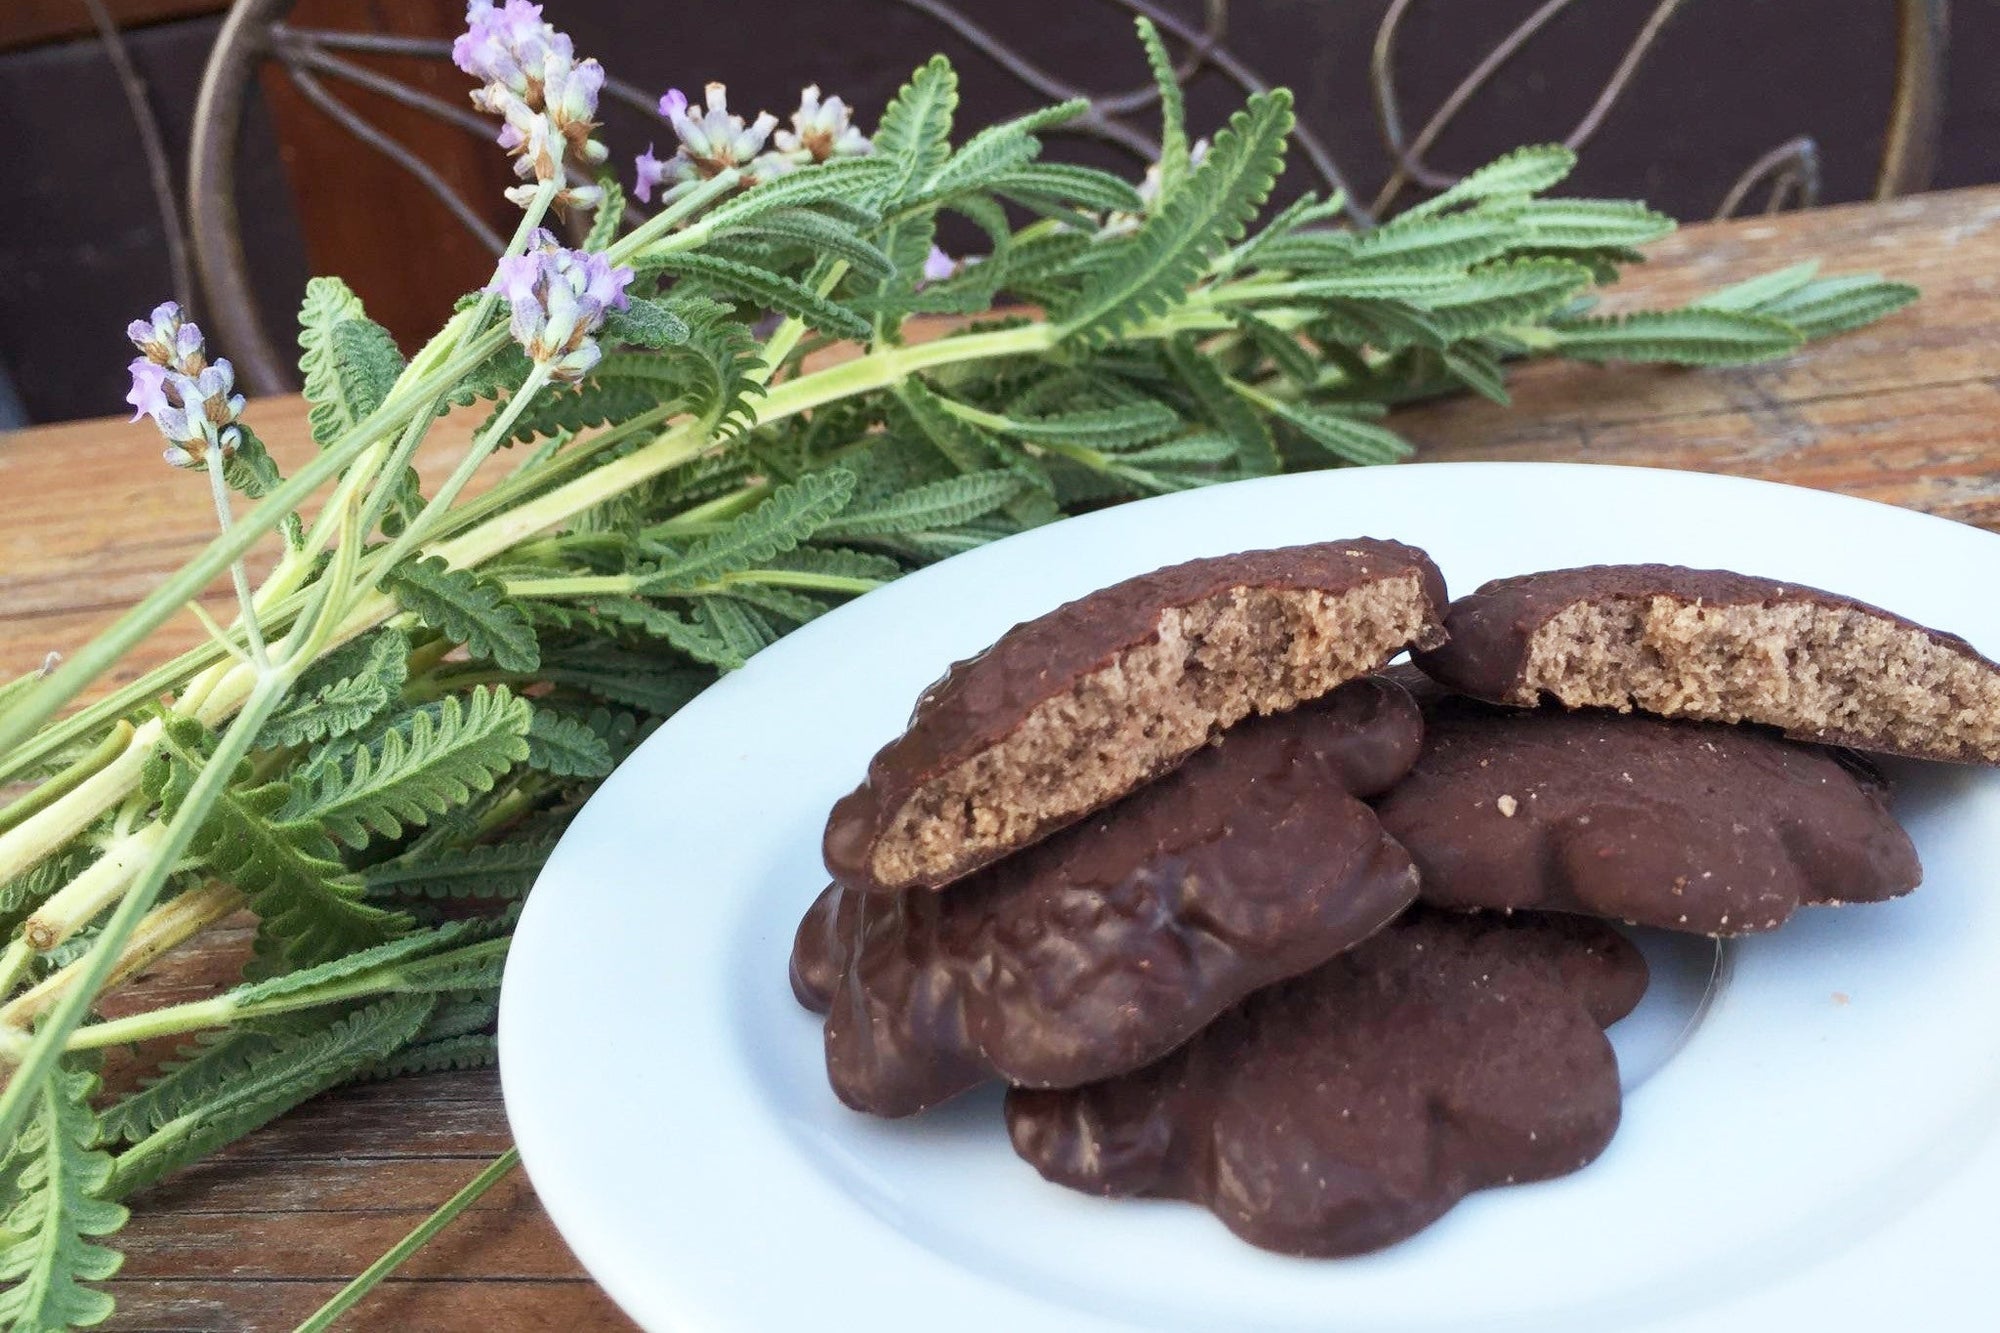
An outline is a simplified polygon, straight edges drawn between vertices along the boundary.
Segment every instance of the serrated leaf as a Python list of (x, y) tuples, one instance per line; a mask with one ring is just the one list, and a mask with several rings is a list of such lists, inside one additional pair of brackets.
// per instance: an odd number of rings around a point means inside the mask
[(1150, 316), (1160, 315), (1183, 300), (1206, 266), (1237, 240), (1266, 199), (1283, 163), (1286, 140), (1293, 125), (1290, 95), (1281, 90), (1255, 95), (1216, 138), (1212, 150), (1189, 175), (1186, 183), (1140, 226), (1116, 264), (1091, 275), (1081, 294), (1061, 308), (1060, 318), (1068, 336), (1087, 342), (1103, 340)]
[(657, 349), (685, 344), (690, 335), (689, 327), (667, 302), (643, 297), (631, 297), (625, 309), (607, 310), (600, 336), (601, 341)]
[(522, 610), (508, 599), (503, 587), (471, 570), (451, 568), (438, 556), (427, 556), (406, 561), (389, 572), (383, 582), (401, 606), (453, 642), (463, 644), (471, 654), (510, 672), (529, 673), (539, 665), (540, 653), (534, 630)]
[(880, 216), (863, 201), (880, 193), (885, 182), (897, 174), (897, 164), (880, 156), (882, 143), (877, 135), (875, 155), (840, 158), (798, 169), (759, 184), (715, 207), (700, 220), (700, 225), (711, 234), (726, 233), (774, 210), (804, 206), (818, 207), (832, 200), (844, 210), (865, 212), (868, 226)]
[(544, 707), (536, 707), (527, 734), (529, 766), (539, 772), (562, 778), (596, 778), (608, 775), (614, 766), (610, 747), (606, 740), (584, 723)]
[(1161, 118), (1160, 150), (1158, 164), (1160, 188), (1158, 202), (1162, 205), (1177, 193), (1190, 171), (1190, 149), (1186, 132), (1183, 98), (1173, 62), (1155, 25), (1142, 15), (1134, 20), (1158, 94)]
[(1471, 173), (1446, 191), (1405, 211), (1405, 215), (1431, 216), (1460, 205), (1488, 198), (1538, 194), (1561, 182), (1575, 168), (1576, 156), (1573, 150), (1561, 145), (1547, 144), (1520, 148)]
[(518, 388), (524, 381), (532, 367), (520, 345), (509, 340), (485, 360), (472, 368), (447, 392), (448, 404), (464, 407), (482, 400), (493, 400)]
[(1019, 476), (1005, 469), (958, 476), (918, 486), (891, 497), (864, 505), (853, 505), (823, 531), (828, 537), (841, 538), (909, 533), (927, 529), (952, 528), (999, 508), (1020, 491), (1023, 484)]
[(652, 606), (635, 598), (605, 598), (596, 603), (597, 611), (607, 618), (659, 640), (697, 662), (726, 671), (740, 668), (745, 661), (706, 624), (686, 619), (674, 612)]
[(1237, 441), (1226, 435), (1202, 433), (1184, 436), (1119, 455), (1119, 462), (1133, 468), (1148, 469), (1218, 465), (1236, 458), (1240, 447)]
[[(213, 876), (245, 893), (268, 935), (292, 966), (307, 966), (383, 942), (409, 926), (407, 918), (362, 902), (360, 882), (339, 863), (333, 843), (318, 826), (285, 822), (280, 813), (292, 797), (288, 784), (273, 782), (253, 787), (226, 787), (193, 837), (190, 850), (205, 861)], [(183, 718), (171, 720), (160, 738), (146, 787), (162, 804), (162, 818), (172, 818), (208, 756), (207, 736), (197, 722)]]
[(1446, 292), (1414, 303), (1422, 307), (1429, 322), (1442, 330), (1448, 339), (1456, 341), (1509, 325), (1538, 321), (1564, 306), (1592, 281), (1588, 269), (1565, 260), (1538, 259), (1491, 264), (1469, 273)]
[[(225, 996), (238, 1009), (282, 998), (293, 997), (330, 985), (486, 940), (490, 934), (485, 922), (465, 920), (415, 930), (399, 938), (307, 968), (233, 988)], [(176, 1111), (163, 1117), (156, 1101), (151, 1122), (139, 1127), (138, 1133), (149, 1132)]]
[(1089, 409), (1033, 418), (1009, 417), (1006, 432), (1032, 442), (1066, 443), (1099, 450), (1114, 450), (1139, 445), (1163, 438), (1182, 428), (1181, 418), (1171, 409), (1156, 400), (1141, 400), (1115, 407)]
[(774, 626), (752, 607), (729, 597), (707, 596), (696, 600), (693, 618), (695, 623), (710, 633), (739, 664), (747, 661), (758, 652), (777, 640), (778, 634)]
[(628, 202), (622, 186), (614, 173), (606, 172), (598, 177), (597, 184), (602, 193), (583, 247), (587, 252), (603, 252), (616, 241)]
[(98, 1082), (93, 1072), (59, 1067), (51, 1069), (34, 1096), (34, 1115), (6, 1151), (0, 1173), (9, 1185), (10, 1204), (0, 1225), (0, 1322), (22, 1333), (44, 1333), (99, 1324), (114, 1310), (111, 1295), (83, 1284), (110, 1279), (122, 1265), (123, 1255), (95, 1240), (119, 1231), (126, 1219), (127, 1209), (103, 1197), (112, 1171), (110, 1157), (94, 1149), (99, 1130), (89, 1102)]
[(766, 309), (794, 316), (816, 330), (838, 337), (866, 338), (871, 328), (860, 316), (794, 279), (753, 265), (698, 252), (683, 252), (664, 257), (660, 265), (668, 272), (687, 278), (693, 278), (724, 293)]
[(1341, 343), (1353, 348), (1371, 346), (1384, 351), (1395, 351), (1413, 345), (1442, 349), (1449, 341), (1445, 332), (1423, 312), (1405, 304), (1393, 302), (1364, 302), (1336, 299), (1325, 302), (1316, 312), (1311, 332), (1315, 339), (1325, 345)]
[(1684, 365), (1728, 365), (1754, 363), (1786, 354), (1801, 345), (1804, 337), (1791, 325), (1769, 316), (1737, 311), (1691, 308), (1682, 310), (1637, 312), (1616, 316), (1595, 316), (1554, 322), (1551, 327), (1557, 354), (1588, 361), (1655, 361)]
[(893, 559), (876, 553), (850, 549), (812, 546), (781, 554), (765, 562), (768, 568), (886, 581), (900, 576), (904, 569)]
[(1282, 467), (1271, 432), (1261, 417), (1229, 386), (1225, 376), (1202, 354), (1188, 335), (1181, 335), (1164, 344), (1170, 363), (1208, 421), (1234, 441), (1242, 472), (1254, 476), (1273, 475)]
[(475, 1033), (423, 1042), (414, 1042), (386, 1059), (369, 1065), (355, 1075), (356, 1079), (380, 1080), (404, 1075), (462, 1071), (490, 1068), (497, 1064), (497, 1036)]
[(1446, 349), (1441, 355), (1446, 368), (1462, 382), (1483, 396), (1502, 406), (1510, 405), (1511, 399), (1505, 385), (1504, 371), (1499, 361), (1489, 352), (1472, 342), (1465, 342)]
[(732, 582), (724, 595), (744, 603), (767, 615), (774, 615), (797, 626), (807, 623), (830, 609), (829, 604), (818, 598), (783, 587), (751, 582)]
[(1759, 312), (1781, 320), (1798, 330), (1808, 341), (1859, 328), (1898, 310), (1919, 298), (1919, 289), (1908, 284), (1884, 281), (1873, 275), (1849, 275), (1815, 281), (1761, 306)]
[(942, 169), (950, 157), (949, 136), (958, 101), (957, 75), (944, 56), (935, 56), (914, 72), (885, 109), (873, 141), (873, 156), (891, 165), (889, 174), (879, 191), (879, 197), (891, 204), (918, 192), (922, 185)]
[(808, 474), (777, 489), (757, 507), (731, 522), (728, 528), (698, 541), (678, 558), (662, 563), (639, 587), (642, 594), (709, 583), (726, 574), (755, 566), (809, 538), (843, 510), (854, 491), (855, 475), (841, 468)]
[(1393, 463), (1409, 456), (1412, 448), (1392, 431), (1368, 421), (1329, 408), (1281, 404), (1276, 408), (1277, 414), (1311, 440), (1341, 460), (1358, 464), (1376, 464)]
[[(552, 387), (541, 392), (517, 417), (507, 437), (510, 443), (575, 434), (594, 427), (616, 425), (638, 417), (660, 405), (661, 397), (658, 387), (641, 380), (603, 373), (601, 368), (573, 387)], [(502, 410), (497, 407), (492, 417), (480, 427), (479, 434), (489, 431)]]
[(1465, 274), (1449, 268), (1379, 267), (1354, 267), (1300, 279), (1288, 286), (1303, 295), (1321, 297), (1342, 297), (1359, 300), (1400, 300), (1422, 305), (1451, 291), (1465, 281)]
[(884, 252), (857, 233), (852, 226), (832, 219), (820, 212), (804, 209), (788, 209), (765, 214), (750, 226), (749, 235), (776, 239), (807, 247), (817, 255), (825, 255), (845, 260), (858, 275), (871, 278), (886, 278), (894, 274), (894, 264)]
[(1406, 213), (1353, 240), (1352, 259), (1362, 264), (1413, 268), (1430, 267), (1465, 268), (1503, 254), (1518, 238), (1518, 229), (1507, 218), (1478, 211), (1435, 216)]
[(1808, 260), (1722, 288), (1691, 303), (1698, 308), (1756, 312), (1770, 302), (1789, 296), (1813, 281), (1820, 267), (1819, 260)]
[(1638, 202), (1613, 200), (1551, 199), (1523, 201), (1508, 210), (1509, 220), (1524, 231), (1521, 244), (1547, 250), (1626, 248), (1659, 239), (1675, 231), (1675, 220)]
[[(1309, 350), (1296, 335), (1279, 329), (1265, 320), (1246, 311), (1236, 311), (1230, 316), (1236, 327), (1260, 351), (1271, 359), (1287, 379), (1302, 386), (1309, 386), (1317, 380), (1319, 368), (1315, 363)], [(1394, 308), (1385, 306), (1378, 309)]]
[(1046, 162), (1033, 162), (1012, 169), (993, 183), (992, 188), (1003, 195), (1053, 201), (1086, 211), (1138, 213), (1144, 209), (1144, 200), (1130, 183), (1110, 173), (1073, 164)]
[(189, 1065), (224, 1060), (231, 1066), (225, 1077), (206, 1069), (190, 1077), (186, 1064), (169, 1076), (201, 1085), (202, 1095), (177, 1099), (172, 1114), (117, 1157), (109, 1189), (120, 1198), (240, 1137), (372, 1063), (389, 1057), (415, 1033), (435, 1003), (430, 995), (396, 995), (327, 1022), (274, 1035), (239, 1033), (196, 1054)]
[(253, 748), (288, 747), (336, 738), (360, 729), (398, 698), (407, 678), (408, 639), (401, 630), (387, 627), (344, 644), (310, 666), (289, 691), (284, 701), (259, 732)]
[(525, 896), (554, 848), (556, 839), (548, 838), (438, 850), (397, 858), (365, 869), (360, 873), (371, 897), (391, 897), (441, 899), (512, 899)]
[(323, 449), (382, 405), (403, 369), (403, 360), (388, 332), (367, 317), (359, 298), (336, 277), (315, 277), (308, 282), (300, 314), (300, 365), (313, 438)]
[(487, 790), (513, 765), (528, 757), (532, 705), (501, 687), (477, 686), (468, 696), (449, 695), (393, 718), (375, 736), (322, 749), (297, 771), (281, 818), (289, 823), (313, 826), (357, 849), (376, 837), (395, 838)]
[[(544, 664), (537, 676), (551, 684), (576, 689), (613, 703), (625, 705), (654, 716), (669, 716), (712, 682), (712, 676), (646, 656), (608, 649), (565, 650), (562, 655)], [(782, 558), (772, 563), (781, 566)]]

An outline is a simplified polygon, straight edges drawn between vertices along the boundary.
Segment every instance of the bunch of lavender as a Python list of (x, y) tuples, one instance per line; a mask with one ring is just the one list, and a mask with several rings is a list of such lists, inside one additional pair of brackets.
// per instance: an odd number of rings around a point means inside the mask
[[(0, 1062), (12, 1070), (0, 1099), (0, 1315), (35, 1329), (103, 1319), (125, 1197), (325, 1089), (356, 1079), (484, 1064), (514, 908), (578, 803), (648, 729), (787, 630), (912, 568), (1092, 505), (1291, 469), (1392, 462), (1408, 453), (1384, 412), (1410, 399), (1468, 390), (1505, 402), (1507, 367), (1535, 356), (1725, 364), (1762, 360), (1883, 315), (1915, 294), (1891, 283), (1790, 269), (1666, 311), (1603, 317), (1590, 297), (1672, 224), (1639, 204), (1548, 197), (1573, 164), (1563, 148), (1521, 149), (1372, 231), (1337, 226), (1342, 201), (1305, 196), (1261, 222), (1292, 128), (1288, 94), (1258, 93), (1205, 143), (1190, 145), (1168, 55), (1150, 25), (1139, 25), (1164, 108), (1160, 158), (1142, 184), (1043, 158), (1040, 137), (1085, 110), (1070, 102), (952, 140), (957, 79), (941, 57), (918, 69), (866, 136), (841, 100), (808, 87), (786, 130), (768, 113), (746, 123), (712, 83), (699, 110), (675, 91), (660, 102), (674, 152), (638, 158), (634, 188), (656, 211), (632, 229), (593, 122), (603, 73), (524, 0), (475, 0), (454, 53), (517, 166), (521, 224), (491, 280), (408, 362), (337, 279), (313, 281), (301, 312), (301, 362), (319, 454), (290, 478), (279, 475), (199, 330), (169, 304), (134, 326), (133, 404), (165, 437), (170, 463), (207, 474), (222, 531), (201, 554), (63, 665), (0, 690), (0, 780), (35, 784), (0, 815)], [(261, 924), (241, 985), (215, 998), (99, 1020), (93, 1006), (121, 977), (246, 906)], [(59, 718), (154, 628), (227, 571), (240, 609), (206, 644)], [(427, 496), (409, 463), (441, 412), (492, 403), (462, 464)], [(95, 1052), (175, 1034), (190, 1041), (155, 1079), (107, 1104), (96, 1092)], [(987, 253), (955, 262), (934, 246), (944, 212), (982, 229)], [(551, 208), (592, 213), (587, 244), (569, 250), (541, 226)], [(476, 497), (465, 488), (498, 449), (526, 455)], [(281, 547), (275, 570), (253, 588), (242, 559), (260, 541)], [(956, 335), (915, 341), (912, 319), (960, 316)], [(308, 521), (297, 506), (327, 482), (332, 495)], [(838, 342), (854, 353), (823, 368), (811, 353)]]

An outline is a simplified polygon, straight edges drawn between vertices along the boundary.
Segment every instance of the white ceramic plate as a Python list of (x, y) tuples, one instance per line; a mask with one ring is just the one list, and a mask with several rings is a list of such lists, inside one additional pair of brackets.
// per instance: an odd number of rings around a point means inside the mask
[(1642, 1010), (1615, 1030), (1628, 1087), (1623, 1126), (1602, 1159), (1571, 1178), (1475, 1195), (1420, 1237), (1364, 1260), (1301, 1262), (1250, 1249), (1189, 1204), (1095, 1200), (1046, 1184), (1012, 1154), (990, 1092), (905, 1122), (876, 1122), (841, 1108), (824, 1082), (818, 1022), (793, 1003), (785, 971), (795, 921), (825, 882), (817, 851), (823, 818), (932, 679), (1012, 624), (1107, 583), (1190, 557), (1357, 535), (1393, 537), (1427, 548), (1459, 592), (1502, 574), (1596, 562), (1663, 561), (1738, 569), (1854, 594), (2000, 651), (2000, 538), (1944, 521), (1829, 494), (1714, 476), (1593, 466), (1453, 464), (1339, 471), (1245, 483), (1131, 504), (1006, 540), (915, 574), (801, 629), (704, 694), (643, 745), (578, 816), (528, 901), (505, 976), (499, 1042), (507, 1111), (535, 1186), (564, 1237), (617, 1301), (648, 1329), (732, 1333), (1072, 1330), (1573, 1330), (1974, 1329), (2000, 1326), (1991, 1271), (2000, 1152), (2000, 774), (1902, 765), (1900, 806), (1928, 870), (1921, 891), (1892, 905), (1809, 911), (1779, 932), (1734, 946), (1706, 1012), (1696, 1012), (1714, 957), (1703, 943), (1647, 941), (1657, 983)]

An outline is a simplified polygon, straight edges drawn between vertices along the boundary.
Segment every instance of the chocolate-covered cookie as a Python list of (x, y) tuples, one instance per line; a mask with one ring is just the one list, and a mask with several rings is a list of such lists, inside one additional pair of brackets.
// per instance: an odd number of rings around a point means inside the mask
[(1787, 740), (1766, 730), (1594, 710), (1500, 708), (1439, 694), (1425, 699), (1425, 751), (1408, 777), (1376, 804), (1385, 828), (1407, 848), (1421, 870), (1424, 901), (1459, 908), (1546, 908), (1702, 934), (1733, 935), (1777, 927), (1802, 904), (1868, 902), (1897, 896), (1917, 886), (1922, 874), (1913, 845), (1890, 813), (1886, 783), (1860, 756)]
[(1499, 580), (1453, 602), (1446, 617), (1449, 642), (1416, 657), (1423, 670), (1458, 691), (1497, 703), (1532, 706), (1546, 694), (1572, 707), (1595, 706), (1725, 722), (1750, 721), (1777, 727), (1793, 737), (1879, 752), (1955, 761), (2000, 762), (2000, 668), (1965, 641), (1855, 600), (1808, 587), (1728, 572), (1659, 565), (1627, 565), (1560, 570)]
[(1355, 539), (1191, 561), (1113, 585), (1011, 629), (981, 655), (957, 664), (919, 699), (907, 731), (874, 756), (862, 786), (836, 804), (825, 830), (824, 857), (833, 879), (852, 888), (879, 892), (944, 885), (1108, 804), (1183, 761), (1212, 737), (1248, 715), (1280, 712), (1381, 666), (1407, 646), (1437, 644), (1446, 590), (1437, 569), (1421, 551), (1394, 542)]
[(1123, 1076), (1071, 1090), (1012, 1090), (1005, 1108), (1016, 1151), (1051, 1181), (1100, 1195), (1152, 1195), (1201, 1202), (1244, 1240), (1282, 1253), (1326, 1257), (1371, 1251), (1420, 1231), (1471, 1190), (1562, 1175), (1589, 1163), (1610, 1140), (1620, 1115), (1616, 1057), (1601, 1030), (1634, 1008), (1646, 987), (1646, 965), (1637, 950), (1607, 926), (1576, 917), (1460, 915), (1416, 909), (1359, 946), (1311, 972), (1256, 993), (1158, 1063)]
[(829, 1078), (840, 1099), (857, 1109), (887, 1116), (910, 1115), (993, 1077), (1031, 1086), (1067, 1086), (1135, 1068), (1167, 1052), (1253, 989), (1316, 966), (1373, 933), (1415, 899), (1416, 872), (1355, 793), (1378, 793), (1408, 769), (1420, 745), (1421, 716), (1405, 691), (1389, 682), (1363, 679), (1290, 713), (1245, 722), (1164, 778), (1092, 818), (986, 869), (944, 894), (920, 888), (889, 896), (831, 887), (808, 914), (795, 943), (791, 978), (802, 1002), (827, 1009), (825, 1045)]

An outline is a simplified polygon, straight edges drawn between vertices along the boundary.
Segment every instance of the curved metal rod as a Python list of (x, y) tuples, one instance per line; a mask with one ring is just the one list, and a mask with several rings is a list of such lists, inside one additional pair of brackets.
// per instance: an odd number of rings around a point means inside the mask
[(344, 30), (296, 27), (279, 22), (270, 26), (273, 37), (303, 40), (324, 48), (438, 59), (450, 57), (453, 43), (451, 39), (426, 38)]
[(1931, 180), (1942, 130), (1949, 21), (1949, 0), (1899, 0), (1898, 55), (1894, 102), (1875, 189), (1875, 198), (1888, 198), (1926, 188)]
[(226, 15), (203, 73), (193, 117), (189, 161), (190, 236), (209, 321), (249, 393), (281, 393), (297, 386), (294, 371), (278, 354), (263, 326), (242, 248), (238, 219), (235, 151), (252, 70), (265, 51), (266, 28), (288, 10), (293, 0), (239, 0)]
[(1772, 188), (1765, 212), (1776, 212), (1789, 192), (1797, 192), (1801, 207), (1810, 207), (1818, 202), (1821, 184), (1819, 151), (1816, 142), (1808, 137), (1798, 137), (1781, 144), (1758, 158), (1732, 184), (1714, 215), (1714, 220), (1722, 220), (1736, 215), (1750, 194), (1760, 182), (1770, 180)]
[(421, 183), (483, 244), (496, 256), (505, 250), (505, 239), (481, 218), (457, 195), (434, 169), (401, 143), (390, 137), (330, 94), (309, 71), (295, 66), (287, 66), (287, 72), (300, 92), (323, 112), (340, 124), (351, 134), (393, 161)]
[(494, 139), (495, 121), (363, 66), (321, 50), (314, 44), (298, 40), (293, 33), (275, 33), (279, 62), (289, 70), (300, 68), (315, 70), (379, 94), (403, 105), (445, 121), (489, 142)]
[(172, 295), (185, 309), (193, 310), (194, 281), (186, 236), (175, 195), (170, 162), (159, 122), (150, 103), (147, 86), (132, 60), (120, 28), (101, 0), (84, 0), (135, 122), (159, 216), (168, 257)]
[[(1393, 0), (1378, 30), (1371, 62), (1371, 84), (1377, 107), (1378, 121), (1396, 166), (1374, 201), (1375, 212), (1385, 211), (1411, 180), (1433, 190), (1448, 187), (1457, 177), (1433, 170), (1421, 159), (1471, 99), (1544, 27), (1572, 5), (1574, 0), (1549, 0), (1512, 30), (1453, 90), (1406, 149), (1401, 142), (1401, 119), (1393, 81), (1393, 50), (1397, 29), (1414, 0)], [(1581, 148), (1598, 131), (1683, 0), (1661, 0), (1644, 23), (1593, 104), (1563, 140), (1572, 149)]]

